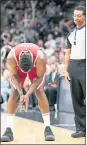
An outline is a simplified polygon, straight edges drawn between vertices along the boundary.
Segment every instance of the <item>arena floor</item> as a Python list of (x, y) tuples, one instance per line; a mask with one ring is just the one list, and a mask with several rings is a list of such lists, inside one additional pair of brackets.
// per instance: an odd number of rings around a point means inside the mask
[[(14, 134), (14, 139), (15, 137), (14, 141), (7, 143), (8, 142), (4, 143), (0, 143), (3, 144), (85, 144), (85, 138), (83, 138), (75, 139), (71, 137), (71, 134), (73, 131), (66, 129), (58, 127), (56, 127), (52, 126), (52, 130), (53, 130), (56, 140), (51, 142), (49, 140), (48, 142), (44, 141), (44, 127), (43, 123), (35, 121), (29, 120), (30, 119), (25, 119), (21, 117), (15, 116)], [(6, 121), (6, 113), (1, 113), (1, 135), (2, 135), (5, 129)]]

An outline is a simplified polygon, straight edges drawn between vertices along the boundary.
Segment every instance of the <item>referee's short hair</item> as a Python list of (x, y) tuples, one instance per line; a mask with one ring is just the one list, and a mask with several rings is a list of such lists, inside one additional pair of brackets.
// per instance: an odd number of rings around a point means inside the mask
[(86, 8), (83, 6), (78, 6), (73, 10), (79, 10), (83, 12), (83, 15), (86, 15)]
[(19, 61), (19, 65), (20, 69), (24, 72), (27, 72), (32, 69), (33, 66), (33, 62), (31, 54), (28, 52), (23, 52), (20, 56)]

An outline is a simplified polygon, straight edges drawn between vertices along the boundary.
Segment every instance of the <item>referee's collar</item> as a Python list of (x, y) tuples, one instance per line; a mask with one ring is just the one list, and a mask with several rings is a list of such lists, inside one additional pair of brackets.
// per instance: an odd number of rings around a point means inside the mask
[(87, 25), (82, 26), (81, 28), (77, 28), (76, 26), (76, 30), (79, 30), (85, 27)]

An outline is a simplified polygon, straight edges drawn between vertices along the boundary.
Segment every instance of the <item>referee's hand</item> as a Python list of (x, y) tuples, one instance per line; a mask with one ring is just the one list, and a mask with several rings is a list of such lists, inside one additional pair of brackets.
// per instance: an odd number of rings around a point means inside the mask
[(70, 79), (69, 74), (66, 70), (65, 73), (65, 79), (68, 84), (70, 84)]

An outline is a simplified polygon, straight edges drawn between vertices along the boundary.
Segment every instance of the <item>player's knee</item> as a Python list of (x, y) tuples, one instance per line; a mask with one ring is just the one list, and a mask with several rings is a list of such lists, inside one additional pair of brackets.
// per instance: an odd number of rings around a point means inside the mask
[(15, 100), (17, 100), (19, 96), (18, 91), (13, 87), (11, 87), (10, 99)]
[(37, 94), (42, 94), (43, 90), (44, 91), (43, 87), (38, 88), (35, 92)]

